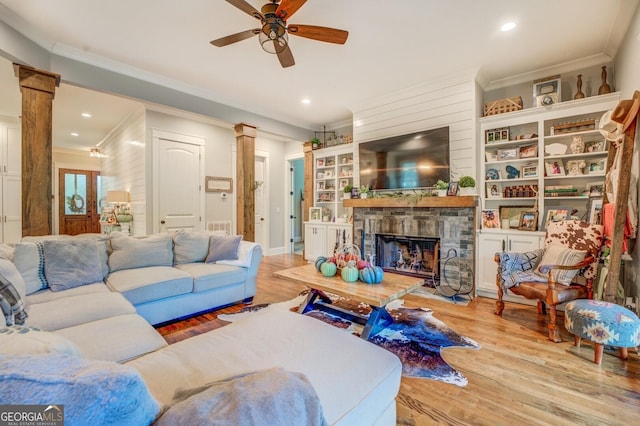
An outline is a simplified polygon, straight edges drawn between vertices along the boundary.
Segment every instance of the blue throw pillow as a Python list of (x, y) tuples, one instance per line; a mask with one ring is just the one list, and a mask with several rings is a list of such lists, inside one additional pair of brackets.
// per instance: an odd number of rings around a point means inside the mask
[(236, 236), (211, 236), (209, 244), (209, 252), (205, 262), (208, 263), (213, 263), (222, 260), (238, 260), (238, 249), (242, 238), (241, 234)]

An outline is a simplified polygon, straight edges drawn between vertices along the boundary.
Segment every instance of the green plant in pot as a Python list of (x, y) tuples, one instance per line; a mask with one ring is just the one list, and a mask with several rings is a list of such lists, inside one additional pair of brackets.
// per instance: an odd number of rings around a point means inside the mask
[(348, 184), (343, 188), (344, 194), (343, 198), (346, 199), (350, 199), (351, 197), (351, 191), (353, 187), (351, 184)]
[(459, 183), (460, 191), (460, 195), (476, 195), (475, 185), (476, 187), (476, 182), (474, 178), (470, 176), (464, 176), (460, 178)]
[(312, 140), (311, 138), (312, 145), (312, 149), (318, 149), (320, 146), (320, 140), (317, 138), (313, 138)]
[(435, 185), (436, 190), (438, 196), (446, 196), (449, 183), (442, 180), (438, 180)]
[(359, 187), (359, 191), (360, 197), (361, 198), (365, 199), (369, 197), (370, 193), (370, 189), (368, 185), (362, 185)]

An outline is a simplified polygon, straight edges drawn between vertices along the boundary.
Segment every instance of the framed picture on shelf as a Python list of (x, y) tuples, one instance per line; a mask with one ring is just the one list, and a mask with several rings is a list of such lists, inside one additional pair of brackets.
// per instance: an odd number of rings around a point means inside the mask
[(488, 209), (486, 210), (482, 210), (482, 229), (500, 229), (500, 217), (498, 209)]
[(339, 184), (339, 189), (342, 190), (349, 184), (349, 180), (347, 179), (340, 179)]
[(589, 174), (604, 174), (606, 165), (606, 159), (601, 159), (597, 160), (592, 160), (588, 161), (588, 168)]
[(587, 183), (586, 186), (586, 192), (589, 197), (601, 197), (603, 194), (603, 190), (604, 184), (602, 183)]
[(605, 143), (604, 139), (599, 141), (589, 141), (585, 142), (585, 147), (584, 152), (600, 152), (604, 151)]
[(317, 159), (316, 164), (317, 167), (324, 167), (325, 163), (323, 158), (319, 159)]
[(314, 222), (320, 222), (322, 218), (321, 219), (322, 208), (320, 207), (310, 207), (309, 210), (309, 221)]
[(500, 206), (499, 210), (501, 222), (508, 220), (509, 224), (509, 228), (514, 229), (519, 229), (521, 216), (522, 212), (527, 212), (532, 210), (532, 206)]
[(519, 158), (533, 158), (538, 156), (538, 145), (536, 144), (531, 144), (533, 145), (528, 145), (520, 147), (519, 150)]
[(547, 226), (550, 222), (560, 221), (565, 220), (570, 217), (571, 207), (560, 206), (558, 207), (545, 207), (544, 218), (542, 225), (541, 230), (546, 230)]
[(501, 128), (497, 129), (487, 130), (485, 133), (485, 140), (486, 144), (489, 144), (501, 142), (505, 142), (509, 141), (509, 133), (510, 133), (508, 128)]
[(354, 199), (359, 199), (360, 197), (359, 188), (354, 185), (351, 191), (351, 198)]
[(537, 227), (538, 217), (538, 212), (532, 211), (527, 211), (525, 212), (521, 212), (520, 217), (518, 229), (525, 231), (535, 231)]
[(601, 197), (591, 198), (589, 202), (588, 211), (588, 216), (587, 221), (592, 224), (602, 224), (602, 205), (603, 201)]
[(332, 170), (326, 170), (324, 174), (324, 178), (333, 178), (334, 176), (334, 174)]
[(562, 159), (556, 159), (552, 160), (545, 161), (545, 171), (547, 176), (564, 176), (565, 174), (564, 165)]
[(524, 178), (538, 177), (538, 166), (536, 165), (529, 165), (527, 166), (523, 166), (521, 170), (523, 179)]
[(317, 189), (320, 190), (324, 190), (325, 188), (325, 182), (323, 181), (318, 181), (317, 184)]
[(501, 179), (501, 173), (499, 170), (492, 168), (486, 170), (486, 180), (496, 180)]
[(513, 160), (519, 158), (519, 152), (518, 148), (510, 148), (508, 149), (499, 149), (497, 152), (498, 160), (501, 161)]
[(486, 197), (489, 198), (501, 198), (502, 196), (502, 185), (499, 183), (486, 183)]
[(324, 179), (325, 175), (324, 176), (324, 172), (318, 172), (317, 175), (317, 179)]
[(486, 153), (485, 151), (486, 161), (487, 162), (495, 162), (499, 159), (498, 158), (497, 152), (491, 152), (487, 151)]
[(456, 180), (455, 182), (450, 182), (448, 186), (447, 192), (447, 196), (454, 196), (458, 195), (459, 188), (459, 184)]
[(536, 80), (535, 79), (533, 86), (533, 100), (535, 106), (549, 106), (561, 102), (561, 80), (559, 75)]

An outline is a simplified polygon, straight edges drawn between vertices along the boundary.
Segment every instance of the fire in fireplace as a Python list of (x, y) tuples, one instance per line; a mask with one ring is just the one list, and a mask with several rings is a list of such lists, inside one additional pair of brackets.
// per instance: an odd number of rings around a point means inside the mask
[(438, 280), (439, 274), (439, 260), (440, 242), (439, 238), (431, 238), (412, 236), (402, 236), (390, 234), (375, 234), (375, 243), (376, 261), (377, 265), (387, 271), (429, 278), (429, 281), (434, 282)]

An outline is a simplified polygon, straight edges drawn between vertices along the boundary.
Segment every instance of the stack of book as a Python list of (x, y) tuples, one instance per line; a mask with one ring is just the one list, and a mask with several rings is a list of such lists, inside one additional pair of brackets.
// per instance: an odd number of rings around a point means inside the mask
[(574, 196), (578, 196), (580, 195), (577, 189), (570, 185), (558, 185), (554, 186), (545, 186), (544, 193), (545, 197), (557, 197)]

